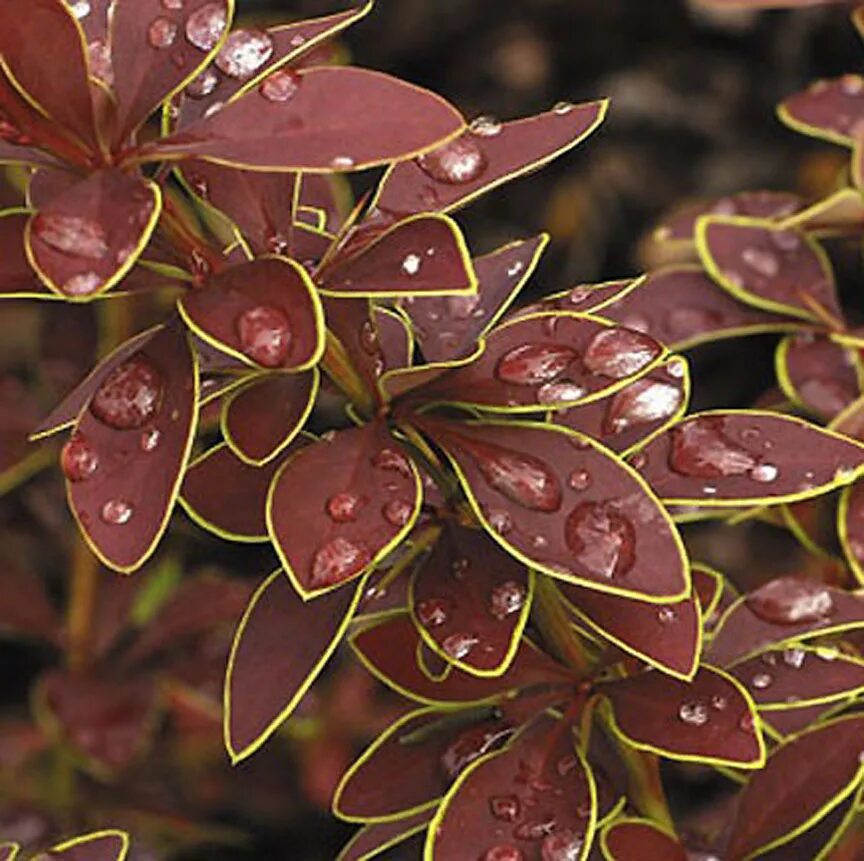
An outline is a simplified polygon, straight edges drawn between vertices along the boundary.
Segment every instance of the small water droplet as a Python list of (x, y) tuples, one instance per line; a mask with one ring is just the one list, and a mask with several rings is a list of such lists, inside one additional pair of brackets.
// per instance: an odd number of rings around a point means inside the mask
[(330, 167), (334, 170), (349, 170), (353, 168), (355, 164), (355, 160), (351, 157), (346, 155), (339, 155), (331, 158)]
[(526, 344), (513, 348), (502, 355), (496, 366), (495, 373), (499, 380), (508, 384), (530, 386), (538, 385), (552, 380), (561, 375), (578, 356), (576, 351), (567, 346), (552, 344)]
[(217, 67), (228, 76), (241, 80), (248, 79), (266, 63), (272, 55), (274, 47), (272, 38), (265, 31), (246, 29), (239, 29), (231, 32), (215, 60)]
[(313, 559), (311, 569), (311, 586), (316, 589), (335, 585), (364, 569), (371, 560), (371, 554), (364, 542), (350, 540), (343, 537), (338, 537), (329, 541), (317, 551)]
[(191, 44), (202, 51), (210, 51), (217, 45), (227, 26), (226, 8), (224, 2), (210, 2), (195, 11), (187, 18), (185, 29), (186, 37)]
[(485, 137), (494, 137), (500, 134), (503, 127), (501, 122), (494, 117), (486, 115), (482, 115), (474, 119), (469, 126), (469, 131), (476, 136)]
[(371, 461), (373, 466), (380, 469), (394, 471), (402, 475), (407, 477), (411, 475), (411, 469), (409, 461), (400, 451), (390, 448), (384, 448), (374, 455)]
[(568, 829), (562, 829), (544, 837), (541, 846), (541, 861), (579, 861), (582, 854), (583, 839)]
[(513, 527), (513, 523), (512, 518), (508, 512), (504, 510), (491, 510), (487, 516), (487, 520), (494, 531), (501, 535), (505, 535), (511, 531)]
[(54, 249), (71, 256), (95, 260), (105, 257), (109, 250), (104, 229), (98, 222), (80, 216), (51, 213), (40, 213), (34, 218), (33, 231), (37, 238)]
[(519, 819), (521, 812), (521, 807), (518, 796), (514, 795), (502, 795), (500, 796), (492, 796), (489, 800), (490, 811), (494, 817), (502, 821), (509, 822), (514, 822)]
[(258, 364), (266, 367), (273, 368), (281, 366), (287, 358), (292, 341), (291, 326), (285, 313), (278, 307), (262, 305), (256, 306), (241, 313), (236, 319), (236, 329), (243, 353)]
[(668, 625), (677, 621), (677, 612), (671, 607), (662, 606), (657, 611), (657, 617), (659, 622), (664, 625)]
[(102, 278), (95, 272), (87, 272), (75, 275), (66, 280), (61, 287), (63, 293), (69, 296), (84, 296), (92, 294), (101, 288), (104, 283)]
[(786, 576), (769, 581), (747, 596), (746, 603), (749, 609), (763, 620), (776, 624), (796, 624), (816, 622), (826, 619), (834, 612), (835, 607), (833, 598), (829, 590), (820, 582), (797, 576)]
[(706, 308), (685, 306), (671, 309), (666, 319), (666, 324), (669, 330), (681, 339), (713, 330), (723, 324), (723, 317), (715, 311)]
[(202, 99), (212, 94), (215, 90), (219, 83), (219, 78), (216, 72), (211, 68), (207, 68), (192, 80), (187, 86), (185, 90), (186, 95), (194, 99)]
[(113, 499), (108, 501), (102, 506), (100, 514), (103, 521), (112, 525), (125, 525), (131, 520), (134, 512), (133, 506), (129, 502), (119, 499)]
[(524, 606), (526, 598), (526, 591), (523, 585), (515, 581), (506, 581), (492, 588), (489, 601), (489, 611), (494, 618), (502, 620), (514, 613), (520, 612)]
[(184, 0), (161, 0), (161, 4), (163, 8), (169, 11), (179, 11), (183, 10), (184, 6)]
[(525, 857), (521, 850), (514, 846), (502, 844), (493, 847), (486, 851), (482, 857), (481, 861), (525, 861)]
[(78, 20), (82, 20), (90, 14), (91, 10), (91, 5), (89, 0), (67, 0), (67, 4), (73, 16)]
[(552, 110), (555, 114), (561, 115), (565, 115), (570, 113), (574, 109), (575, 105), (568, 101), (560, 101), (554, 104)]
[(82, 434), (76, 433), (63, 446), (60, 457), (61, 468), (66, 478), (71, 482), (81, 482), (91, 477), (99, 467), (99, 457), (87, 440)]
[(471, 182), (479, 178), (487, 166), (486, 156), (471, 137), (463, 136), (448, 142), (434, 150), (418, 157), (416, 161), (422, 170), (434, 180), (447, 184), (461, 184)]
[(176, 23), (165, 17), (160, 16), (153, 20), (148, 29), (148, 42), (151, 47), (161, 50), (167, 49), (173, 45), (176, 40), (179, 27)]
[(792, 252), (798, 250), (802, 244), (802, 240), (799, 234), (793, 230), (775, 230), (770, 232), (770, 237), (775, 246), (782, 251), (787, 252)]
[(649, 379), (641, 379), (627, 386), (616, 394), (609, 403), (604, 420), (604, 431), (608, 433), (620, 433), (632, 426), (664, 420), (672, 416), (682, 403), (682, 394), (678, 386)]
[(699, 701), (687, 701), (681, 704), (678, 713), (679, 719), (683, 722), (693, 726), (703, 726), (709, 721), (709, 711), (705, 704)]
[(351, 522), (355, 521), (359, 512), (367, 502), (366, 498), (350, 492), (342, 492), (334, 495), (328, 498), (325, 508), (328, 515), (333, 522), (342, 523)]
[(405, 526), (410, 520), (414, 510), (413, 506), (408, 500), (402, 499), (392, 499), (383, 506), (382, 513), (385, 519), (392, 525), (400, 528)]
[(461, 660), (467, 657), (479, 641), (475, 636), (465, 633), (456, 633), (445, 638), (441, 645), (442, 649), (447, 655), (455, 660)]
[(774, 464), (763, 463), (758, 465), (751, 469), (749, 474), (752, 479), (761, 483), (769, 483), (775, 480), (780, 472)]
[(661, 348), (657, 343), (643, 334), (629, 329), (617, 327), (600, 331), (591, 341), (583, 357), (584, 364), (591, 372), (617, 379), (621, 379), (636, 373), (648, 365), (659, 355)]
[(773, 683), (773, 679), (771, 675), (767, 673), (756, 673), (751, 680), (751, 686), (760, 690), (768, 688)]
[(401, 265), (401, 269), (404, 274), (411, 276), (418, 274), (422, 265), (422, 259), (419, 254), (410, 253), (404, 258)]
[(146, 453), (151, 453), (157, 449), (161, 441), (161, 433), (158, 428), (152, 427), (142, 431), (139, 441), (139, 448)]
[(622, 576), (631, 569), (635, 561), (635, 530), (630, 520), (607, 503), (599, 502), (586, 502), (578, 505), (571, 511), (565, 523), (565, 541), (579, 563), (593, 575), (605, 579)]
[(103, 83), (108, 86), (112, 86), (114, 81), (113, 62), (112, 63), (111, 51), (107, 43), (100, 39), (96, 39), (89, 43), (87, 48), (89, 71), (92, 76)]
[(522, 272), (524, 268), (524, 264), (520, 261), (517, 260), (508, 267), (506, 271), (507, 276), (512, 278), (517, 276)]
[(729, 438), (724, 432), (724, 419), (714, 416), (704, 416), (681, 423), (672, 430), (672, 447), (669, 458), (670, 467), (679, 474), (701, 478), (722, 477), (747, 474), (757, 465), (756, 458)]
[(91, 399), (89, 407), (94, 416), (106, 425), (118, 429), (136, 429), (141, 427), (155, 416), (161, 407), (164, 391), (164, 382), (161, 374), (149, 360), (141, 355), (131, 358), (116, 368), (106, 376)]
[(306, 43), (307, 39), (306, 36), (300, 33), (297, 33), (290, 38), (290, 45), (295, 48), (299, 47)]
[(266, 77), (259, 87), (259, 91), (264, 98), (272, 102), (285, 102), (291, 99), (297, 91), (302, 81), (300, 74), (290, 69), (281, 69)]
[(785, 664), (796, 669), (800, 669), (806, 658), (806, 653), (803, 649), (795, 647), (784, 649), (783, 658)]
[(755, 728), (755, 719), (752, 713), (748, 711), (739, 719), (739, 729), (746, 732), (753, 732)]
[(722, 711), (726, 709), (728, 705), (728, 700), (722, 695), (716, 694), (712, 696), (711, 701), (712, 708), (718, 711)]
[(451, 609), (451, 602), (444, 599), (433, 599), (435, 598), (422, 601), (417, 604), (415, 610), (419, 621), (425, 628), (439, 627), (444, 624), (449, 620)]
[(778, 275), (780, 267), (779, 262), (775, 254), (769, 250), (755, 247), (748, 247), (743, 250), (741, 257), (742, 261), (754, 271), (758, 274), (766, 278), (773, 278)]
[(591, 486), (592, 480), (590, 472), (584, 469), (577, 469), (572, 471), (568, 479), (568, 483), (571, 489), (578, 491), (583, 491)]

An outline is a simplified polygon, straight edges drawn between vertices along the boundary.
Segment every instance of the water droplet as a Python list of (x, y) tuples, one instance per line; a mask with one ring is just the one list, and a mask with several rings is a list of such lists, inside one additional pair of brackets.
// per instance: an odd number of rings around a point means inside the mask
[(568, 101), (560, 101), (553, 105), (552, 111), (556, 114), (561, 115), (569, 114), (574, 109), (575, 105)]
[(410, 520), (414, 510), (413, 506), (408, 500), (402, 499), (392, 499), (383, 506), (382, 513), (385, 519), (392, 525), (400, 528), (405, 526)]
[(66, 478), (71, 482), (81, 482), (91, 477), (97, 470), (99, 466), (99, 457), (82, 434), (74, 434), (63, 446), (60, 457), (61, 468)]
[(592, 482), (591, 474), (586, 469), (577, 469), (572, 471), (568, 479), (568, 484), (572, 490), (583, 491), (590, 487)]
[(747, 474), (757, 465), (756, 458), (725, 435), (723, 418), (715, 416), (704, 416), (682, 423), (672, 430), (672, 447), (669, 458), (670, 467), (679, 474), (696, 477), (724, 477)]
[(785, 252), (790, 252), (795, 251), (802, 245), (802, 240), (799, 234), (792, 230), (775, 230), (770, 232), (770, 238), (777, 248)]
[(338, 155), (331, 159), (330, 167), (335, 170), (349, 170), (354, 167), (355, 161), (352, 157), (345, 155)]
[(828, 618), (834, 611), (834, 601), (830, 592), (822, 583), (799, 576), (786, 576), (769, 581), (747, 596), (746, 603), (751, 611), (765, 621), (776, 624), (797, 624), (821, 621)]
[(305, 35), (299, 33), (292, 36), (290, 40), (290, 45), (295, 48), (300, 46), (306, 43), (307, 39)]
[(403, 273), (410, 276), (413, 276), (419, 273), (422, 263), (422, 259), (418, 254), (410, 253), (403, 259), (401, 267)]
[(167, 49), (173, 45), (176, 39), (178, 31), (178, 25), (174, 22), (167, 18), (160, 16), (153, 20), (148, 29), (148, 42), (151, 47), (161, 50)]
[(185, 90), (186, 95), (194, 99), (202, 99), (212, 94), (215, 90), (219, 83), (219, 77), (213, 69), (207, 68), (191, 81), (187, 86)]
[(494, 117), (486, 115), (476, 117), (470, 124), (468, 129), (472, 134), (482, 137), (494, 137), (500, 134), (503, 127), (501, 122)]
[(783, 658), (785, 664), (796, 669), (800, 669), (806, 658), (806, 653), (803, 649), (795, 647), (784, 649)]
[(479, 641), (475, 636), (465, 633), (456, 633), (445, 638), (441, 645), (443, 650), (447, 655), (455, 660), (461, 660), (467, 657)]
[(297, 91), (302, 80), (300, 74), (290, 69), (281, 69), (266, 77), (259, 87), (259, 91), (264, 98), (272, 102), (285, 102), (291, 99)]
[(334, 495), (328, 498), (325, 508), (328, 515), (333, 522), (342, 523), (351, 522), (355, 521), (359, 512), (367, 502), (366, 498), (349, 492), (342, 492)]
[(380, 469), (394, 471), (402, 475), (407, 477), (411, 475), (411, 469), (409, 461), (400, 451), (390, 448), (383, 448), (371, 460), (373, 466)]
[(752, 713), (748, 711), (739, 719), (739, 729), (746, 732), (752, 732), (755, 728), (755, 719)]
[(758, 465), (751, 469), (749, 474), (752, 479), (761, 483), (769, 483), (775, 480), (779, 474), (779, 470), (775, 465), (766, 463)]
[(82, 20), (90, 14), (91, 10), (91, 5), (89, 0), (67, 0), (67, 4), (73, 16), (78, 20)]
[(498, 747), (512, 734), (511, 728), (505, 725), (498, 724), (491, 726), (486, 723), (467, 729), (454, 739), (441, 756), (440, 763), (443, 772), (448, 779), (453, 780), (472, 762), (481, 756)]
[(562, 829), (544, 837), (541, 847), (541, 861), (579, 861), (582, 854), (583, 842), (582, 838), (567, 829)]
[(593, 373), (600, 374), (617, 379), (622, 379), (635, 373), (647, 366), (659, 355), (661, 348), (655, 341), (641, 333), (628, 329), (617, 327), (603, 330), (593, 337), (583, 357), (584, 365)]
[(83, 296), (92, 294), (102, 287), (103, 283), (103, 279), (95, 272), (87, 272), (72, 276), (64, 282), (61, 288), (63, 293), (69, 296)]
[(760, 690), (768, 688), (773, 683), (773, 679), (771, 675), (763, 672), (764, 673), (758, 673), (752, 677), (751, 682), (752, 687)]
[(139, 448), (146, 453), (151, 453), (157, 449), (161, 441), (161, 433), (158, 428), (152, 427), (142, 431), (139, 441)]
[(108, 426), (118, 429), (135, 429), (141, 427), (158, 413), (163, 399), (164, 385), (162, 375), (148, 359), (139, 355), (126, 361), (106, 376), (91, 399), (90, 409), (94, 416)]
[(184, 7), (184, 0), (161, 0), (161, 4), (163, 8), (169, 11), (181, 11)]
[(119, 499), (113, 499), (104, 503), (101, 509), (100, 515), (103, 521), (112, 525), (126, 525), (131, 519), (134, 512), (133, 506), (129, 502)]
[(113, 65), (110, 48), (103, 40), (98, 39), (89, 43), (87, 48), (89, 71), (92, 76), (106, 85), (111, 86), (114, 80)]
[(694, 726), (701, 726), (707, 723), (709, 719), (709, 713), (705, 704), (699, 701), (688, 701), (681, 704), (678, 713), (679, 719), (685, 723)]
[(634, 382), (617, 393), (610, 401), (604, 420), (604, 430), (608, 433), (620, 433), (631, 426), (665, 420), (673, 415), (682, 403), (682, 394), (678, 386), (649, 379), (642, 379)]
[(268, 61), (272, 55), (274, 47), (272, 38), (266, 32), (258, 30), (239, 29), (231, 32), (215, 60), (217, 66), (222, 72), (231, 77), (242, 80), (248, 79)]
[(511, 614), (520, 612), (524, 606), (526, 597), (526, 591), (523, 585), (515, 581), (507, 581), (494, 587), (490, 593), (489, 610), (492, 616), (497, 619), (502, 620)]
[(521, 807), (519, 799), (516, 795), (503, 795), (501, 796), (492, 796), (489, 800), (490, 811), (494, 817), (502, 821), (509, 822), (514, 822), (519, 819), (521, 812)]
[[(524, 268), (524, 264), (520, 261), (517, 260), (507, 268), (506, 272), (507, 276), (512, 278), (517, 276), (522, 272)], [(554, 319), (558, 318), (551, 318)]]
[(220, 101), (217, 101), (208, 106), (204, 112), (203, 115), (204, 118), (209, 118), (221, 111), (224, 106), (224, 102)]
[(105, 232), (100, 224), (92, 220), (79, 216), (50, 213), (40, 213), (34, 218), (33, 231), (37, 238), (54, 249), (74, 257), (90, 259), (100, 259), (108, 253), (108, 247)]
[(526, 344), (513, 348), (502, 355), (496, 366), (495, 373), (499, 380), (508, 384), (528, 386), (539, 385), (552, 380), (561, 375), (578, 356), (576, 351), (567, 346), (552, 344)]
[(363, 542), (350, 540), (343, 537), (337, 537), (328, 542), (316, 552), (311, 565), (311, 586), (316, 589), (335, 585), (364, 569), (371, 560), (371, 554), (368, 547)]
[(657, 617), (659, 622), (664, 625), (673, 624), (677, 619), (677, 613), (673, 608), (664, 606), (659, 608), (657, 611)]
[(210, 51), (215, 47), (227, 27), (227, 16), (224, 2), (211, 2), (192, 13), (187, 19), (185, 27), (186, 37), (191, 44), (203, 51)]
[(722, 711), (726, 709), (728, 705), (728, 700), (723, 696), (718, 694), (712, 695), (711, 702), (712, 708), (718, 711)]
[(636, 537), (634, 528), (630, 520), (607, 503), (599, 502), (586, 502), (578, 505), (570, 512), (565, 524), (565, 541), (579, 563), (593, 575), (608, 579), (626, 574), (634, 565)]
[(766, 278), (774, 278), (779, 272), (780, 267), (779, 262), (775, 254), (769, 250), (755, 247), (748, 247), (742, 252), (741, 259), (753, 270), (758, 274)]
[(252, 307), (239, 315), (236, 321), (236, 328), (243, 353), (258, 364), (267, 367), (273, 368), (281, 366), (286, 360), (293, 339), (289, 320), (282, 310), (273, 306), (262, 306)]
[(435, 598), (422, 601), (417, 604), (415, 609), (418, 619), (423, 626), (429, 628), (438, 627), (444, 624), (448, 621), (452, 607), (451, 602), (445, 599), (433, 599)]
[(444, 144), (440, 147), (417, 158), (417, 163), (424, 172), (434, 180), (447, 184), (460, 184), (474, 181), (483, 173), (487, 164), (486, 157), (471, 137), (463, 136)]
[(505, 535), (511, 531), (513, 527), (513, 522), (509, 513), (504, 510), (491, 510), (487, 516), (487, 520), (494, 531), (501, 535)]
[(486, 851), (482, 857), (481, 861), (525, 861), (525, 857), (521, 850), (514, 846), (502, 844), (493, 847)]

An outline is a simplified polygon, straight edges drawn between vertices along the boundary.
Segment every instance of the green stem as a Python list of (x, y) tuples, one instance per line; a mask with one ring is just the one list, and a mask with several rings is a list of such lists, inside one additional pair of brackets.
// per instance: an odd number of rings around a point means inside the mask
[(321, 367), (328, 376), (340, 389), (351, 402), (361, 415), (370, 416), (375, 413), (375, 404), (372, 396), (353, 366), (343, 345), (328, 329), (326, 335), (325, 351), (321, 360)]
[(565, 663), (581, 678), (589, 677), (591, 669), (591, 662), (585, 650), (581, 639), (570, 623), (570, 618), (560, 594), (552, 579), (542, 574), (537, 574), (532, 610), (532, 617), (554, 654)]
[(71, 575), (67, 613), (68, 646), (67, 657), (69, 667), (74, 671), (81, 671), (87, 668), (91, 657), (91, 635), (94, 625), (95, 610), (98, 590), (99, 568), (98, 560), (82, 537), (76, 534), (73, 539)]

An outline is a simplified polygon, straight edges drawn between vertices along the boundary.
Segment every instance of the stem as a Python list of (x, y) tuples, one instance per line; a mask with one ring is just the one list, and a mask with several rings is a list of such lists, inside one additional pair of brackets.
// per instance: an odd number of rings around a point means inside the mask
[(376, 589), (386, 591), (392, 582), (406, 570), (420, 554), (424, 552), (436, 542), (442, 530), (440, 526), (430, 526), (418, 534), (412, 541), (410, 549), (406, 551), (404, 555), (398, 559), (376, 585)]
[(327, 329), (325, 348), (321, 363), (321, 367), (328, 376), (340, 389), (358, 410), (362, 414), (368, 416), (373, 415), (375, 411), (375, 403), (371, 395), (353, 366), (343, 345), (331, 332)]
[(542, 634), (556, 656), (565, 663), (581, 678), (589, 677), (591, 669), (589, 658), (578, 635), (570, 623), (570, 619), (558, 589), (549, 577), (539, 573), (536, 577), (535, 591), (532, 607), (532, 616)]
[(91, 657), (91, 646), (90, 635), (93, 628), (99, 577), (99, 565), (97, 559), (81, 536), (76, 534), (73, 540), (71, 579), (67, 613), (68, 647), (68, 665), (74, 672), (86, 669)]

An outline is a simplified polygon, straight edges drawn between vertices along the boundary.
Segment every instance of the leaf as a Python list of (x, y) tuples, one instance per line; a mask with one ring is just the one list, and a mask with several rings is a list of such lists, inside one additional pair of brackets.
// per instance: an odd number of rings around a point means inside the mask
[(725, 582), (722, 574), (701, 563), (691, 562), (691, 575), (693, 583), (693, 591), (698, 600), (700, 607), (700, 614), (703, 620), (710, 621), (716, 614), (723, 597)]
[(42, 282), (56, 294), (70, 301), (88, 301), (108, 291), (128, 274), (146, 245), (157, 223), (161, 208), (161, 193), (158, 186), (150, 180), (128, 174), (115, 167), (94, 172), (45, 204), (30, 219), (25, 230), (25, 249), (29, 262)]
[(635, 747), (673, 759), (748, 769), (760, 769), (765, 762), (765, 744), (757, 724), (754, 704), (744, 688), (735, 680), (722, 671), (702, 665), (689, 683), (656, 671), (650, 671), (602, 685), (601, 690), (610, 702), (613, 715), (613, 729)]
[(419, 513), (422, 496), (420, 477), (416, 469), (390, 435), (384, 422), (377, 421), (367, 426), (335, 432), (333, 436), (306, 447), (289, 458), (274, 478), (267, 501), (268, 531), (289, 577), (305, 599), (329, 590), (372, 568), (405, 538)]
[(24, 233), (29, 217), (29, 210), (15, 209), (0, 212), (0, 298), (27, 298), (56, 299), (56, 295), (46, 288), (35, 275), (24, 252)]
[(386, 360), (378, 330), (376, 313), (369, 298), (348, 298), (324, 297), (324, 303), (330, 346), (330, 361), (338, 360), (338, 369), (335, 376), (342, 384), (343, 378), (352, 378), (359, 391), (352, 394), (351, 401), (356, 402), (367, 399), (370, 403), (377, 398), (379, 377), (386, 366)]
[(444, 362), (467, 356), (474, 350), (477, 340), (496, 323), (534, 272), (540, 257), (549, 240), (549, 235), (544, 233), (532, 239), (513, 242), (474, 260), (473, 265), (477, 279), (477, 293), (469, 296), (439, 297), (406, 296), (401, 303), (412, 322), (415, 335), (427, 362)]
[(469, 673), (484, 676), (495, 676), (505, 672), (515, 656), (529, 614), (534, 584), (534, 574), (498, 547), (484, 532), (455, 525), (444, 529), (428, 557), (416, 567), (411, 582), (410, 600), (414, 620), (424, 641), (448, 662)]
[(858, 188), (844, 187), (791, 216), (783, 222), (784, 226), (801, 229), (820, 236), (832, 236), (836, 234), (858, 233), (864, 225), (864, 200)]
[(412, 331), (405, 314), (399, 309), (394, 309), (383, 307), (375, 307), (374, 312), (374, 318), (385, 369), (403, 368), (410, 367), (412, 363), (414, 343)]
[(771, 710), (803, 707), (840, 700), (864, 692), (864, 661), (842, 653), (835, 648), (826, 646), (818, 647), (793, 646), (782, 650), (770, 650), (735, 665), (729, 670), (747, 689), (760, 710)]
[(228, 103), (225, 107), (167, 137), (139, 148), (138, 159), (153, 161), (193, 157), (246, 169), (319, 172), (359, 170), (421, 153), (458, 132), (465, 125), (459, 113), (442, 98), (428, 91), (379, 72), (351, 67), (320, 67), (298, 71), (282, 71)]
[(463, 861), (467, 858), (481, 858), (495, 847), (520, 848), (529, 847), (524, 857), (538, 860), (542, 857), (584, 859), (592, 842), (597, 816), (596, 786), (589, 767), (575, 745), (571, 724), (543, 715), (520, 733), (503, 752), (484, 757), (464, 771), (447, 794), (429, 828), (425, 857), (437, 861)]
[(846, 708), (847, 704), (842, 702), (827, 705), (823, 704), (795, 708), (791, 707), (781, 709), (762, 712), (760, 716), (766, 731), (781, 741), (824, 722)]
[(67, 477), (67, 498), (83, 535), (95, 554), (109, 567), (126, 573), (137, 569), (153, 553), (171, 515), (191, 449), (197, 420), (198, 367), (184, 330), (175, 324), (161, 330), (112, 373), (103, 377), (87, 408), (83, 408), (61, 460)]
[(688, 362), (680, 356), (672, 356), (654, 371), (620, 389), (612, 396), (573, 407), (553, 416), (554, 422), (591, 437), (615, 452), (626, 454), (646, 444), (652, 438), (680, 420), (686, 411), (691, 387)]
[(684, 848), (677, 840), (652, 821), (633, 818), (624, 818), (613, 821), (605, 828), (601, 836), (601, 844), (604, 856), (609, 861), (637, 861), (648, 858), (664, 859), (664, 861), (687, 861), (688, 855)]
[(226, 671), (224, 703), (224, 734), (226, 747), (234, 765), (254, 753), (288, 718), (319, 674), (341, 641), (356, 607), (363, 589), (362, 582), (341, 590), (332, 591), (311, 604), (303, 603), (281, 568), (266, 578), (253, 596), (237, 628)]
[(450, 211), (509, 180), (538, 168), (575, 146), (597, 128), (604, 118), (608, 102), (599, 101), (576, 105), (566, 105), (532, 117), (501, 124), (480, 121), (456, 140), (430, 153), (422, 160), (402, 161), (390, 168), (382, 180), (372, 205), (385, 212), (404, 215), (431, 210)]
[(642, 601), (633, 600), (562, 582), (558, 586), (564, 598), (579, 620), (621, 648), (661, 671), (686, 680), (692, 678), (696, 671), (701, 650), (701, 616), (695, 596), (691, 595), (677, 602), (660, 606)]
[(621, 596), (665, 602), (676, 600), (689, 592), (689, 572), (680, 538), (667, 514), (638, 475), (589, 438), (559, 427), (527, 422), (493, 423), (489, 422), (451, 423), (424, 418), (418, 425), (446, 452), (481, 523), (508, 553), (543, 572), (574, 583)]
[[(424, 810), (414, 815), (392, 821), (370, 823), (359, 829), (338, 855), (336, 861), (367, 861), (390, 848), (397, 846), (425, 829), (433, 814), (433, 810)], [(421, 844), (417, 849), (423, 849)], [(420, 857), (415, 853), (413, 857)]]
[(179, 301), (178, 310), (195, 334), (217, 350), (252, 367), (303, 371), (317, 363), (324, 350), (323, 312), (312, 283), (301, 265), (287, 258), (271, 256), (232, 266), (209, 280), (206, 289), (186, 293)]
[[(371, 673), (402, 695), (418, 702), (430, 705), (449, 704), (471, 705), (494, 699), (508, 691), (542, 684), (563, 686), (573, 684), (570, 672), (540, 651), (523, 637), (512, 664), (505, 673), (496, 677), (482, 677), (464, 672), (454, 666), (441, 681), (434, 681), (421, 671), (417, 659), (417, 651), (421, 641), (417, 630), (407, 613), (383, 616), (353, 635), (349, 642), (356, 655)], [(562, 698), (567, 696), (566, 691), (562, 691)]]
[(559, 310), (575, 312), (599, 314), (601, 310), (624, 298), (630, 293), (640, 288), (645, 282), (647, 276), (643, 275), (637, 278), (615, 280), (596, 283), (579, 284), (567, 290), (550, 294), (542, 298), (539, 303), (522, 307), (513, 312), (511, 317), (522, 316), (527, 313), (533, 313), (537, 310)]
[(59, 858), (63, 861), (125, 861), (127, 856), (130, 843), (128, 834), (122, 831), (111, 829), (86, 834), (63, 842), (52, 847), (49, 851), (48, 858), (52, 861)]
[(864, 81), (859, 74), (847, 74), (835, 79), (822, 79), (812, 82), (807, 89), (788, 97), (779, 104), (777, 113), (781, 120), (796, 131), (838, 144), (852, 146), (855, 142), (857, 122), (864, 117)]
[(14, 861), (18, 857), (18, 853), (20, 849), (20, 845), (16, 843), (4, 841), (0, 846), (0, 861)]
[(764, 852), (788, 841), (817, 822), (854, 791), (862, 776), (862, 764), (859, 758), (864, 720), (859, 714), (832, 721), (789, 739), (774, 750), (763, 769), (752, 777), (742, 793), (728, 854), (737, 858), (750, 857), (758, 851)]
[(313, 407), (319, 388), (319, 373), (315, 367), (307, 371), (295, 374), (264, 375), (231, 392), (225, 400), (222, 413), (222, 430), (224, 438), (236, 456), (253, 466), (262, 466), (280, 454), (296, 437), (303, 427)]
[(725, 667), (768, 648), (779, 648), (809, 637), (823, 636), (864, 627), (864, 601), (859, 595), (826, 585), (802, 576), (785, 576), (768, 581), (753, 592), (734, 601), (723, 614), (708, 650), (708, 660)]
[(624, 326), (645, 332), (675, 350), (682, 350), (710, 341), (799, 328), (800, 322), (748, 307), (721, 289), (698, 265), (680, 265), (660, 269), (650, 273), (641, 285), (604, 307), (597, 313)]
[(651, 338), (633, 330), (614, 326), (599, 318), (558, 311), (538, 313), (519, 317), (497, 327), (485, 338), (485, 351), (471, 363), (455, 367), (426, 385), (417, 396), (427, 401), (480, 407), (486, 410), (513, 413), (537, 412), (554, 408), (566, 408), (606, 396), (622, 388), (628, 382), (647, 373), (663, 356), (664, 348)]
[(864, 448), (837, 434), (793, 417), (765, 411), (740, 410), (704, 412), (692, 415), (648, 443), (634, 460), (642, 476), (665, 503), (702, 506), (738, 506), (744, 503), (775, 504), (810, 498), (852, 482), (864, 463)]
[(448, 216), (430, 212), (409, 217), (387, 228), (372, 241), (362, 246), (356, 253), (337, 254), (330, 262), (326, 262), (315, 272), (315, 279), (321, 289), (334, 296), (392, 297), (408, 295), (469, 295), (477, 293), (477, 282), (465, 240), (457, 224)]
[(758, 219), (712, 216), (701, 219), (697, 228), (697, 244), (702, 262), (714, 280), (740, 301), (762, 310), (820, 322), (842, 319), (830, 262), (825, 252), (817, 242), (804, 233)]

